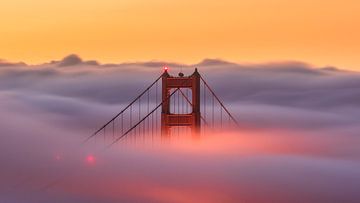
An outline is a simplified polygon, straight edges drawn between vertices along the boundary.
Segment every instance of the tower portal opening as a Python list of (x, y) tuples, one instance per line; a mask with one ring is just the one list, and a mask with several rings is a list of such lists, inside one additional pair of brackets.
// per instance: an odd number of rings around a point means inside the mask
[(180, 88), (177, 90), (176, 88), (172, 88), (171, 90), (170, 88), (170, 95), (174, 92), (175, 92), (170, 98), (170, 106), (171, 104), (170, 113), (173, 114), (191, 114), (193, 110), (192, 105), (192, 92), (190, 88)]

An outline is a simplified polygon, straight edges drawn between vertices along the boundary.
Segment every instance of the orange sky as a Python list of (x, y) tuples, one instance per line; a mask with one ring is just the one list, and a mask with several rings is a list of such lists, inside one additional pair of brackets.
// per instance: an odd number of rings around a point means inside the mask
[(12, 61), (22, 61), (33, 64), (61, 58), (71, 53), (76, 53), (86, 59), (96, 59), (102, 62), (142, 61), (154, 59), (190, 63), (198, 62), (204, 58), (220, 58), (236, 62), (260, 62), (286, 60), (299, 60), (321, 66), (331, 65), (346, 69), (360, 70), (360, 0), (300, 0), (296, 1), (282, 0), (224, 0), (220, 1), (190, 0), (66, 0), (59, 1), (51, 0), (1, 0), (0, 5), (0, 58)]

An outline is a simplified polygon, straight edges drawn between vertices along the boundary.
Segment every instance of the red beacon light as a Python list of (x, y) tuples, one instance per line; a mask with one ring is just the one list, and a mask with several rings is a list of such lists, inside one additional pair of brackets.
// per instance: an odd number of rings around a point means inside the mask
[(95, 158), (93, 155), (88, 155), (86, 158), (86, 162), (89, 164), (95, 164), (96, 159)]
[(164, 71), (167, 71), (168, 69), (168, 67), (166, 66), (164, 66)]

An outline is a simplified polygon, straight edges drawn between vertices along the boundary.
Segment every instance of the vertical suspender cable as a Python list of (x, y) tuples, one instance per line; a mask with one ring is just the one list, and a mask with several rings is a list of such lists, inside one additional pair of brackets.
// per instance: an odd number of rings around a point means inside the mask
[(123, 114), (121, 114), (121, 134), (123, 134), (123, 129), (124, 131), (123, 124)]
[(214, 96), (212, 96), (212, 127), (213, 129), (215, 124), (214, 121)]
[(220, 121), (221, 131), (222, 129), (222, 121), (223, 123), (222, 119), (223, 120), (222, 116), (223, 112), (222, 114), (222, 108), (220, 105)]
[(104, 128), (104, 144), (106, 144), (106, 128)]
[(115, 119), (112, 124), (112, 137), (114, 140), (115, 132)]
[[(204, 101), (204, 119), (206, 122), (206, 87), (204, 82), (203, 84), (203, 88), (204, 94), (203, 92), (204, 96), (203, 97), (205, 98), (203, 99)], [(206, 131), (206, 126), (204, 129), (204, 134)]]
[[(149, 110), (150, 100), (150, 93), (148, 89), (147, 96), (147, 114), (149, 114)], [(149, 132), (149, 124), (150, 120), (148, 118), (147, 121), (147, 131), (145, 132)]]
[[(140, 96), (138, 103), (138, 120), (142, 119), (141, 118), (141, 98)], [(139, 126), (138, 130), (139, 132), (139, 136), (141, 132), (140, 133), (141, 129), (141, 126)], [(135, 131), (136, 133), (136, 128)]]
[[(156, 101), (155, 100), (155, 105), (159, 105), (157, 103), (158, 101), (158, 97), (157, 99), (158, 95), (158, 83), (156, 83), (155, 99)], [(156, 119), (156, 123), (155, 124), (156, 128), (156, 132), (157, 134), (157, 129), (158, 131), (157, 126), (159, 125), (157, 125), (158, 111), (155, 112), (156, 116), (155, 115)]]
[(132, 104), (130, 107), (130, 128), (132, 125)]
[[(155, 105), (157, 105), (158, 98), (157, 100), (158, 94), (158, 83), (156, 83), (155, 86), (156, 91), (155, 92)], [(155, 111), (156, 115), (155, 117), (156, 121), (155, 119), (156, 132), (157, 134), (158, 128), (157, 130), (158, 124), (157, 119), (158, 115), (158, 111)]]
[[(178, 105), (177, 103), (178, 107), (178, 113), (177, 111), (178, 117), (178, 124), (179, 126), (180, 124), (180, 93), (181, 92), (177, 91), (177, 99), (178, 103), (177, 101)], [(180, 133), (180, 127), (178, 126), (178, 136)]]

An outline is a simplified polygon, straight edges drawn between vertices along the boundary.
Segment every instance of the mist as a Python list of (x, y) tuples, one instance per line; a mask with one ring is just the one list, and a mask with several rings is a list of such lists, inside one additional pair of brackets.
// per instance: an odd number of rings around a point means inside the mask
[[(335, 67), (317, 67), (301, 62), (281, 62), (258, 64), (238, 64), (216, 59), (207, 59), (197, 64), (190, 65), (153, 61), (116, 64), (102, 64), (94, 60), (86, 62), (76, 55), (69, 55), (62, 60), (36, 65), (0, 61), (0, 202), (30, 203), (43, 202), (230, 202), (358, 202), (360, 198), (358, 191), (360, 184), (360, 139), (358, 134), (360, 117), (360, 73), (345, 71)], [(83, 141), (99, 127), (117, 113), (162, 73), (164, 64), (170, 67), (169, 73), (175, 75), (181, 70), (187, 75), (193, 73), (195, 66), (240, 123), (240, 129), (219, 134), (207, 133), (199, 138), (177, 135), (165, 142), (159, 138), (154, 140), (146, 137), (135, 142), (121, 142), (109, 147), (102, 137), (84, 143)]]

